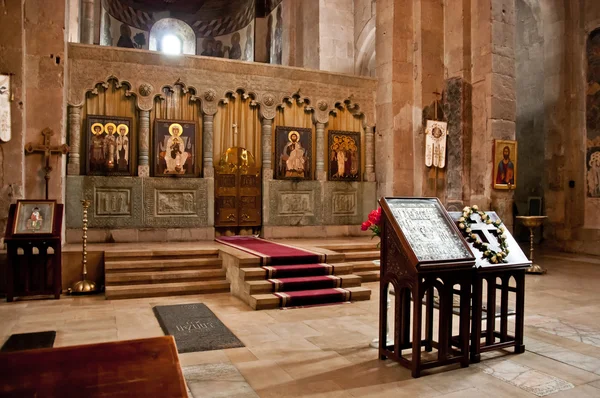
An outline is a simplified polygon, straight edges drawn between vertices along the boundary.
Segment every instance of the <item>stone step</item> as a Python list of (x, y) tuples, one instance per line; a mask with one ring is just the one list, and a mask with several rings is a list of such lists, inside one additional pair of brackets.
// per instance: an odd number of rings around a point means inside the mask
[(225, 280), (226, 274), (224, 270), (220, 269), (205, 269), (201, 270), (169, 270), (168, 272), (160, 271), (112, 272), (105, 274), (106, 286), (130, 284), (149, 284), (173, 282), (194, 281), (221, 280)]
[(372, 251), (363, 251), (347, 253), (345, 255), (345, 262), (352, 261), (375, 260), (376, 260), (380, 258), (380, 251), (378, 250), (374, 250)]
[(378, 271), (380, 270), (380, 266), (376, 264), (372, 261), (366, 260), (368, 261), (357, 261), (346, 263), (353, 266), (353, 273), (355, 273), (363, 271)]
[(361, 283), (372, 282), (379, 281), (380, 279), (380, 271), (378, 270), (376, 270), (371, 271), (366, 271), (354, 272), (354, 275), (359, 276), (361, 279)]
[(131, 270), (143, 270), (147, 271), (154, 270), (198, 269), (208, 269), (221, 268), (222, 260), (218, 258), (208, 258), (170, 259), (122, 260), (111, 260), (105, 259), (105, 271), (106, 273)]
[[(267, 271), (260, 267), (253, 267), (251, 268), (240, 268), (240, 278), (245, 281), (254, 280), (263, 280), (267, 278)], [(344, 275), (351, 274), (353, 269), (351, 264), (339, 263), (341, 264), (333, 264), (334, 268), (333, 275)]]
[(167, 250), (132, 250), (110, 251), (105, 251), (104, 255), (105, 257), (105, 261), (109, 259), (121, 260), (125, 258), (130, 259), (138, 259), (161, 258), (169, 259), (206, 257), (215, 258), (219, 256), (219, 249), (190, 249), (176, 250), (171, 249)]
[[(245, 285), (245, 290), (251, 295), (256, 294), (269, 293), (274, 291), (274, 284), (266, 280), (258, 280), (254, 281), (247, 281)], [(339, 287), (343, 288), (361, 286), (361, 278), (356, 275), (338, 275), (341, 280), (341, 284)], [(285, 280), (285, 278), (281, 280)]]
[(121, 299), (164, 296), (199, 294), (226, 292), (230, 292), (230, 284), (226, 281), (217, 281), (183, 282), (171, 283), (163, 283), (119, 286), (106, 286), (105, 295), (107, 299)]
[[(260, 294), (250, 295), (250, 300), (249, 304), (253, 309), (257, 310), (268, 309), (272, 309), (279, 308), (280, 306), (281, 299), (277, 296), (271, 293), (272, 294)], [(350, 287), (346, 289), (351, 292), (351, 301), (360, 301), (369, 300), (371, 295), (371, 290), (363, 287)]]
[(373, 242), (365, 243), (343, 243), (320, 246), (325, 249), (335, 251), (346, 253), (361, 251), (368, 251), (377, 250), (377, 243), (374, 239)]

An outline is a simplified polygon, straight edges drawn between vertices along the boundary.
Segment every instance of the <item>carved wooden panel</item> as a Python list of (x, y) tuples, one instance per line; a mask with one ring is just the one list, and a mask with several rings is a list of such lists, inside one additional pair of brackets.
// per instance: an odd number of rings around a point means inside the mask
[(247, 151), (241, 148), (234, 147), (227, 150), (228, 164), (234, 166), (225, 168), (216, 168), (215, 191), (215, 226), (222, 227), (259, 226), (262, 222), (262, 181), (260, 177), (260, 169), (253, 164), (244, 160), (253, 157)]
[(232, 188), (236, 186), (236, 175), (234, 174), (218, 174), (217, 177), (217, 182), (220, 187), (227, 188)]

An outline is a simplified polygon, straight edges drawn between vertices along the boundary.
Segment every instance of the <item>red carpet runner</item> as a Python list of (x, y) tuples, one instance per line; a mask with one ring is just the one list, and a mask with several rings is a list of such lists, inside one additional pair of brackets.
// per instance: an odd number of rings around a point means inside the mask
[(323, 304), (344, 302), (351, 300), (351, 291), (339, 287), (342, 279), (333, 275), (335, 266), (324, 263), (327, 255), (297, 248), (288, 245), (271, 242), (260, 238), (242, 236), (218, 237), (216, 241), (259, 257), (261, 261), (262, 268), (266, 270), (267, 279), (273, 286), (273, 294), (280, 298), (280, 306), (285, 307)]

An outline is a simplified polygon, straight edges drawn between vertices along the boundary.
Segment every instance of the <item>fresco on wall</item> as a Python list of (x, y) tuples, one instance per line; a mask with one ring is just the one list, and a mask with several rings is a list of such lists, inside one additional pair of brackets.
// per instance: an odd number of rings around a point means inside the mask
[(282, 64), (282, 34), (283, 30), (282, 23), (282, 6), (280, 5), (269, 14), (267, 22), (268, 31), (267, 36), (267, 51), (271, 64)]
[(248, 61), (254, 61), (254, 25), (253, 23), (241, 30), (228, 35), (213, 37), (199, 38), (197, 42), (197, 49), (199, 55)]
[(600, 29), (597, 29), (589, 35), (587, 43), (587, 85), (586, 108), (586, 116), (587, 138), (586, 142), (587, 154), (586, 158), (587, 176), (587, 197), (600, 197)]
[(586, 164), (587, 168), (587, 187), (588, 185), (587, 195), (590, 197), (600, 197), (600, 147), (592, 147), (587, 150)]
[(125, 48), (148, 49), (148, 32), (143, 31), (132, 27), (117, 20), (110, 15), (107, 11), (103, 9), (102, 14), (100, 32), (101, 30), (100, 41), (100, 45), (111, 46), (115, 46)]

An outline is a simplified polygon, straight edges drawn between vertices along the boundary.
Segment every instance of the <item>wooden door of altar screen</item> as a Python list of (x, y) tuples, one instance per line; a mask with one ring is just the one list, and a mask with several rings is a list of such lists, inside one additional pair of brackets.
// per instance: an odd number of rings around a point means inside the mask
[(260, 167), (256, 166), (253, 155), (244, 148), (234, 147), (228, 149), (222, 156), (216, 168), (215, 189), (215, 227), (228, 227), (232, 228), (243, 227), (258, 227), (262, 225), (262, 197)]

